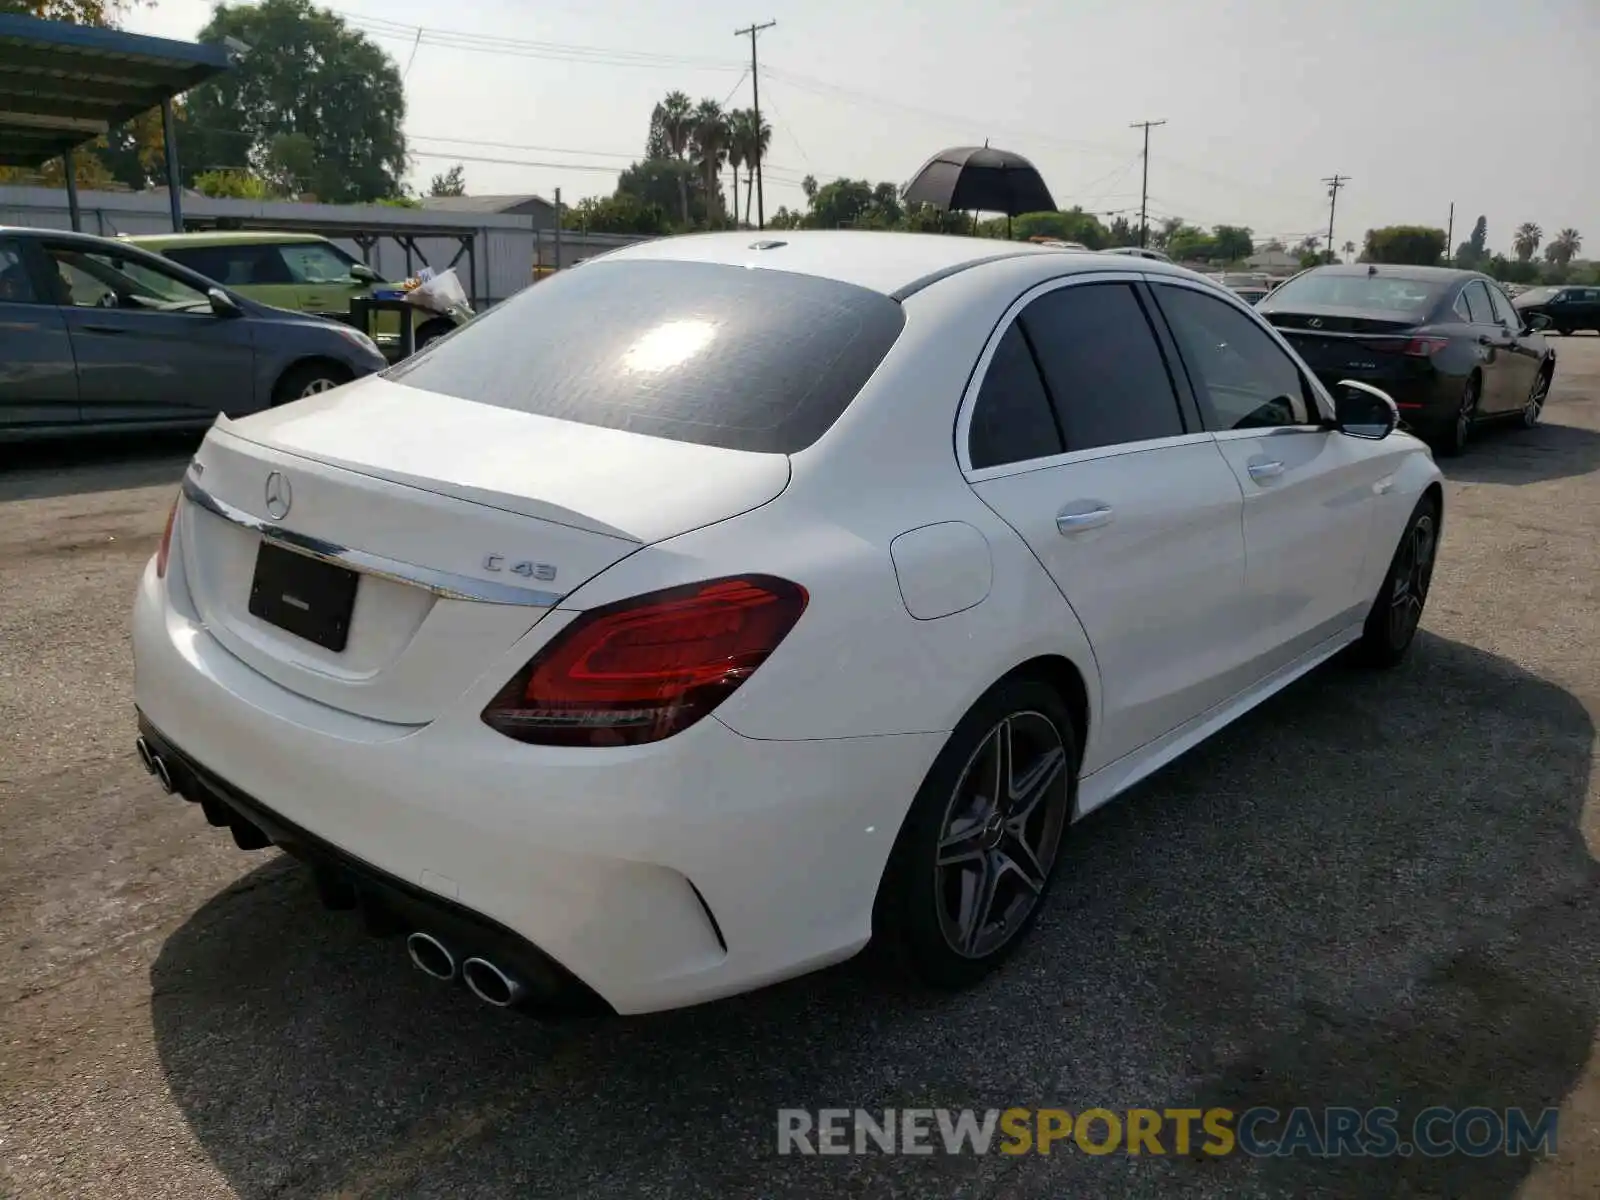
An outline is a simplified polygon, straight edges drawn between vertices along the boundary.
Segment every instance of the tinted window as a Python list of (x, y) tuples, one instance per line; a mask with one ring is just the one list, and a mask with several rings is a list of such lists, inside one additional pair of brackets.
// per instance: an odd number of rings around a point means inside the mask
[(1514, 330), (1521, 328), (1521, 322), (1510, 302), (1497, 287), (1485, 285), (1485, 289), (1489, 295), (1493, 310), (1495, 322), (1509, 326)]
[(1065, 286), (1032, 301), (1019, 317), (1031, 340), (1063, 434), (1068, 452), (1182, 434), (1184, 430), (1176, 395), (1158, 344), (1131, 284)]
[(289, 272), (274, 246), (208, 245), (175, 248), (164, 251), (165, 256), (207, 278), (227, 286), (233, 287), (285, 284), (292, 282)]
[(113, 252), (85, 252), (73, 246), (49, 245), (44, 248), (49, 260), (48, 269), (54, 272), (59, 304), (80, 307), (100, 307), (155, 311), (210, 310), (210, 303), (205, 294), (143, 260)]
[(20, 249), (12, 242), (0, 242), (0, 302), (21, 303), (36, 303), (37, 297), (26, 266), (21, 257)]
[(987, 369), (973, 412), (969, 437), (969, 454), (973, 469), (1031, 460), (1061, 453), (1064, 446), (1028, 344), (1018, 324), (1013, 322), (1002, 337)]
[(1196, 390), (1209, 406), (1212, 429), (1225, 430), (1304, 424), (1312, 419), (1304, 380), (1292, 359), (1250, 318), (1226, 302), (1188, 288), (1158, 284), (1158, 295)]
[(1392, 312), (1419, 318), (1433, 305), (1441, 290), (1441, 283), (1389, 274), (1352, 274), (1313, 271), (1285, 282), (1272, 295), (1273, 310), (1292, 310), (1298, 305), (1340, 307), (1371, 311)]
[(1476, 323), (1465, 289), (1461, 293), (1457, 296), (1452, 307), (1454, 313), (1459, 320), (1467, 324)]
[(386, 377), (417, 388), (535, 414), (660, 437), (743, 450), (783, 453), (798, 452), (821, 436), (845, 410), (888, 352), (904, 324), (902, 308), (883, 294), (836, 281), (781, 271), (709, 263), (597, 260), (550, 275), (386, 372)]
[(1488, 323), (1489, 310), (1480, 286), (1475, 283), (1463, 289), (1459, 306), (1466, 310), (1468, 323), (1476, 324)]

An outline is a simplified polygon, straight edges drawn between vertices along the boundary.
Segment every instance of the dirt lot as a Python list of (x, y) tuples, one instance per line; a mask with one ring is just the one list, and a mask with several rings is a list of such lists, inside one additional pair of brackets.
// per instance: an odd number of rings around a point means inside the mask
[[(1542, 430), (1489, 434), (1449, 470), (1447, 530), (1423, 637), (1405, 668), (1382, 678), (1335, 666), (1319, 672), (1079, 828), (1038, 936), (1001, 979), (958, 999), (895, 995), (857, 964), (753, 996), (667, 1016), (551, 1027), (493, 1011), (411, 970), (398, 943), (365, 939), (349, 915), (322, 912), (303, 873), (275, 852), (240, 853), (192, 807), (160, 794), (134, 758), (126, 611), (191, 444), (9, 455), (0, 476), (0, 1192), (30, 1197), (934, 1196), (1183, 1195), (1600, 1196), (1600, 812), (1592, 768), (1600, 678), (1600, 337), (1560, 338), (1556, 393)], [(1559, 1157), (1539, 1164), (1504, 1159), (1212, 1160), (1084, 1156), (778, 1159), (778, 1107), (1209, 1105), (1563, 1106)]]

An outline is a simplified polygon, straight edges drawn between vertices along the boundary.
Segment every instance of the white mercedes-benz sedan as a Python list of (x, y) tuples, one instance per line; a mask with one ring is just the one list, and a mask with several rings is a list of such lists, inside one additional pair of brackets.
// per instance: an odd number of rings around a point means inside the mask
[(322, 899), (404, 939), (416, 966), (495, 1005), (635, 1013), (698, 1003), (820, 968), (878, 943), (927, 984), (958, 987), (991, 971), (1028, 933), (1074, 822), (1344, 648), (1378, 666), (1397, 663), (1414, 640), (1443, 519), (1440, 471), (1383, 394), (1354, 383), (1329, 394), (1270, 325), (1215, 282), (1159, 261), (954, 237), (853, 231), (672, 237), (614, 251), (532, 286), (383, 374), (211, 429), (189, 467), (159, 548), (140, 581), (133, 621), (140, 759), (246, 849), (277, 844), (310, 864)]

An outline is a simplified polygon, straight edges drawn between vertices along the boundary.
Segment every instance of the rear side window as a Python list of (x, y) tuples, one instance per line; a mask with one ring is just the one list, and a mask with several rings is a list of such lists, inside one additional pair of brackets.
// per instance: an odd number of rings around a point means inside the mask
[(289, 272), (274, 246), (214, 245), (175, 248), (164, 251), (164, 256), (215, 282), (236, 287), (292, 283)]
[(1110, 283), (1070, 286), (1051, 291), (1031, 302), (1019, 317), (1031, 340), (1069, 452), (1180, 435), (1185, 432), (1178, 400), (1156, 337), (1130, 284)]
[(1014, 322), (1001, 338), (987, 370), (973, 409), (969, 439), (969, 458), (974, 469), (1018, 463), (1063, 453), (1062, 439), (1028, 345), (1019, 324)]
[(0, 242), (0, 302), (21, 303), (34, 303), (37, 298), (19, 247), (11, 241)]
[(653, 436), (738, 450), (789, 454), (811, 445), (838, 419), (882, 361), (904, 326), (903, 309), (886, 295), (837, 281), (767, 269), (679, 261), (601, 261), (554, 273), (387, 371), (385, 377), (411, 387), (524, 412)]
[(1514, 308), (1497, 286), (1485, 285), (1489, 294), (1494, 313), (1494, 321), (1514, 329), (1521, 329), (1521, 320), (1516, 316)]

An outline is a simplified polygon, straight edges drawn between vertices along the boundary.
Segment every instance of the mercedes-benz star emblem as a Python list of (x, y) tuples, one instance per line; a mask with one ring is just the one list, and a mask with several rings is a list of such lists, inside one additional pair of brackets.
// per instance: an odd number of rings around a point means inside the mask
[(288, 513), (292, 504), (292, 489), (289, 481), (281, 472), (273, 471), (268, 475), (265, 485), (265, 505), (268, 516), (275, 521), (283, 519)]

